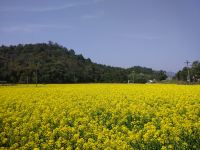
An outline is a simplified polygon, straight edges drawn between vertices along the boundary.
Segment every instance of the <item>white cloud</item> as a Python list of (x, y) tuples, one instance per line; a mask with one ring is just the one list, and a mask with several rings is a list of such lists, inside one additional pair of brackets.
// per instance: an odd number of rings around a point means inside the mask
[(41, 12), (56, 11), (63, 10), (69, 8), (71, 8), (79, 6), (86, 5), (86, 3), (82, 3), (80, 2), (78, 3), (73, 3), (65, 4), (56, 6), (52, 6), (36, 7), (22, 7), (18, 6), (12, 7), (8, 6), (10, 7), (3, 7), (1, 8), (0, 6), (0, 12), (6, 12), (17, 11), (32, 12)]
[(5, 32), (28, 32), (41, 31), (47, 29), (56, 29), (54, 30), (63, 29), (68, 29), (72, 27), (68, 26), (62, 26), (58, 25), (44, 24), (35, 24), (31, 25), (22, 25), (14, 26), (0, 27), (0, 31)]
[(33, 8), (26, 11), (38, 12), (42, 12), (53, 11), (63, 10), (69, 8), (76, 7), (82, 4), (78, 3), (70, 3), (72, 4), (68, 4), (59, 6), (53, 6), (45, 7), (37, 8)]
[(88, 5), (93, 4), (99, 3), (104, 1), (106, 0), (96, 0), (88, 1), (84, 0), (84, 1), (82, 0), (82, 1), (70, 3), (67, 3), (55, 6), (48, 6), (46, 5), (41, 7), (31, 6), (27, 7), (17, 6), (3, 6), (5, 7), (0, 6), (0, 12), (7, 12), (18, 11), (22, 12), (20, 11), (29, 12), (41, 12), (56, 11), (63, 10), (69, 8), (73, 8), (75, 7)]

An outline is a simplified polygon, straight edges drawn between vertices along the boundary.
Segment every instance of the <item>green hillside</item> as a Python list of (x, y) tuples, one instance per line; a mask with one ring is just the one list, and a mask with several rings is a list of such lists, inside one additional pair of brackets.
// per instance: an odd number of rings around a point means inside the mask
[(35, 83), (37, 77), (38, 83), (124, 83), (129, 80), (133, 82), (140, 83), (144, 83), (151, 79), (162, 80), (166, 78), (165, 71), (155, 71), (150, 68), (147, 68), (138, 66), (126, 69), (125, 68), (115, 67), (104, 65), (98, 64), (93, 62), (89, 59), (84, 58), (81, 54), (77, 55), (73, 49), (68, 49), (56, 43), (50, 42), (49, 43), (27, 44), (23, 45), (21, 44), (14, 46), (0, 46), (0, 81), (5, 81), (9, 83)]

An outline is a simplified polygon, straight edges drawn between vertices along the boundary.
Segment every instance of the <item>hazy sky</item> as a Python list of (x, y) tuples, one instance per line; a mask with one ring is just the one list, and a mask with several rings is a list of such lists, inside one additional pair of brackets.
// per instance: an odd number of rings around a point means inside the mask
[(79, 54), (83, 54), (86, 58), (90, 58), (95, 62), (114, 66), (127, 67), (138, 65), (142, 66), (151, 67), (154, 69), (163, 69), (169, 71), (176, 71), (182, 68), (185, 60), (193, 61), (200, 60), (200, 0), (0, 0), (0, 45), (6, 45), (24, 43), (48, 42), (50, 40), (58, 43), (68, 48), (73, 48)]

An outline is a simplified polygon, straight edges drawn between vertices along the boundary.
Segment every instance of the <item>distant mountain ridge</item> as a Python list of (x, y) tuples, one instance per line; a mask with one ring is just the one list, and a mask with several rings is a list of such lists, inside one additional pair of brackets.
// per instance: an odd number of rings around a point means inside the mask
[(68, 49), (56, 43), (50, 42), (49, 43), (27, 44), (19, 44), (15, 46), (0, 46), (0, 81), (5, 81), (11, 83), (33, 83), (37, 80), (38, 83), (124, 83), (134, 78), (133, 82), (144, 83), (151, 79), (164, 80), (166, 75), (164, 71), (155, 71), (150, 68), (148, 68), (137, 66), (126, 69), (119, 67), (113, 67), (105, 65), (94, 63), (89, 59), (84, 58), (81, 54), (77, 55), (73, 49)]

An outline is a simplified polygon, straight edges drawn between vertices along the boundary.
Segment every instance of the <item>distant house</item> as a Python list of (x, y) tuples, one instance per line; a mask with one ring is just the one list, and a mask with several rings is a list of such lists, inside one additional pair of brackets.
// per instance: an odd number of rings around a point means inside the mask
[(154, 79), (152, 80), (148, 80), (147, 84), (148, 82), (149, 84), (152, 83), (156, 83), (156, 80)]

